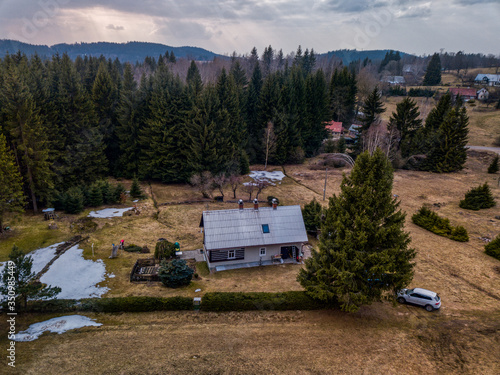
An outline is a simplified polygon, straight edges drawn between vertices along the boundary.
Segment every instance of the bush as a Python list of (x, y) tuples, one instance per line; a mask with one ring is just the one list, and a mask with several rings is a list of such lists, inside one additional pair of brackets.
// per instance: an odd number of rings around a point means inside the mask
[(163, 260), (161, 264), (158, 272), (158, 276), (163, 284), (168, 287), (173, 288), (189, 285), (192, 279), (193, 274), (194, 270), (188, 266), (185, 260), (180, 259), (180, 260), (175, 259), (170, 262)]
[(432, 97), (434, 94), (436, 92), (430, 89), (414, 88), (410, 88), (410, 89), (408, 92), (408, 96), (413, 97)]
[(463, 242), (467, 242), (469, 241), (469, 237), (467, 232), (465, 228), (462, 226), (458, 226), (454, 228), (453, 227), (451, 234), (449, 238), (456, 241)]
[(496, 156), (492, 161), (489, 167), (488, 166), (488, 171), (486, 171), (490, 174), (493, 174), (499, 171), (499, 155), (496, 155)]
[(161, 240), (156, 243), (155, 249), (154, 258), (159, 260), (168, 259), (172, 258), (175, 254), (176, 249), (174, 244), (166, 240)]
[(239, 292), (216, 292), (206, 293), (202, 299), (201, 309), (204, 311), (239, 311), (262, 310), (305, 310), (322, 309), (326, 307), (332, 307), (312, 298), (304, 291), (288, 291), (290, 292), (276, 293), (254, 292), (247, 293)]
[(490, 189), (487, 183), (483, 184), (485, 185), (481, 185), (468, 191), (465, 195), (465, 199), (461, 200), (459, 206), (464, 209), (477, 210), (490, 208), (496, 205)]
[(391, 86), (388, 90), (388, 96), (406, 96), (407, 94), (406, 90), (405, 88), (398, 85), (394, 86)]
[(499, 260), (500, 260), (500, 233), (498, 236), (485, 246), (485, 253)]
[(418, 212), (412, 216), (412, 221), (417, 225), (438, 235), (446, 237), (456, 241), (467, 242), (469, 239), (466, 229), (463, 226), (453, 227), (450, 224), (449, 219), (445, 218), (442, 218), (433, 211), (423, 206), (422, 206)]
[(142, 247), (138, 246), (134, 244), (130, 244), (130, 245), (125, 246), (124, 250), (128, 252), (142, 252)]
[(86, 299), (81, 301), (81, 305), (80, 309), (83, 311), (102, 312), (110, 313), (117, 312), (137, 312), (160, 311), (187, 310), (193, 309), (193, 302), (191, 298), (187, 297), (173, 297), (167, 298), (145, 297), (118, 297), (116, 298)]

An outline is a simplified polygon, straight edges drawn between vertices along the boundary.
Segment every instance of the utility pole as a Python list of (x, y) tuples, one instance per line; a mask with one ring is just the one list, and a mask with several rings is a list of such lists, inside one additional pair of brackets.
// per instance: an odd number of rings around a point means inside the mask
[(328, 168), (326, 168), (325, 175), (325, 181), (323, 193), (323, 201), (325, 201), (326, 192), (327, 182), (327, 176)]

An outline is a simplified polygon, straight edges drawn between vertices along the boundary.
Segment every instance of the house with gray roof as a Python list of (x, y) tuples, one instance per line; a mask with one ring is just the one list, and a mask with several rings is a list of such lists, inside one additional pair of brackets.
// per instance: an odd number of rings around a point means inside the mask
[(254, 200), (253, 207), (245, 208), (241, 199), (237, 209), (206, 211), (202, 213), (200, 225), (203, 231), (204, 245), (204, 256), (210, 270), (218, 271), (279, 263), (295, 263), (301, 261), (304, 246), (308, 240), (300, 206), (279, 206), (275, 200), (272, 207), (259, 207), (258, 201)]
[(490, 86), (500, 86), (500, 75), (496, 74), (478, 74), (475, 79), (475, 82), (478, 83)]

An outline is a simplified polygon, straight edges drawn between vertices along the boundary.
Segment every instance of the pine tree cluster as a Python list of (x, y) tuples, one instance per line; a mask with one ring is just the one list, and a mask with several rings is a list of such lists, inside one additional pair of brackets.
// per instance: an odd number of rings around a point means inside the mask
[(465, 194), (465, 199), (461, 200), (459, 206), (464, 209), (477, 210), (490, 208), (495, 206), (496, 204), (488, 184), (486, 183), (470, 190)]

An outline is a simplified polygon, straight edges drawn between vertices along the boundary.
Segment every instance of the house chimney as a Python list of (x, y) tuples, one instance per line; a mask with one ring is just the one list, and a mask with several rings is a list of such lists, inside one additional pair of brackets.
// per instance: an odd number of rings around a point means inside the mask
[(272, 201), (272, 207), (275, 211), (277, 209), (278, 203), (276, 198), (273, 198)]
[(256, 197), (253, 202), (254, 204), (254, 210), (258, 210), (258, 205), (259, 207), (258, 203), (258, 199)]
[(241, 199), (239, 199), (238, 203), (240, 211), (241, 209), (242, 211), (244, 207), (243, 200)]

